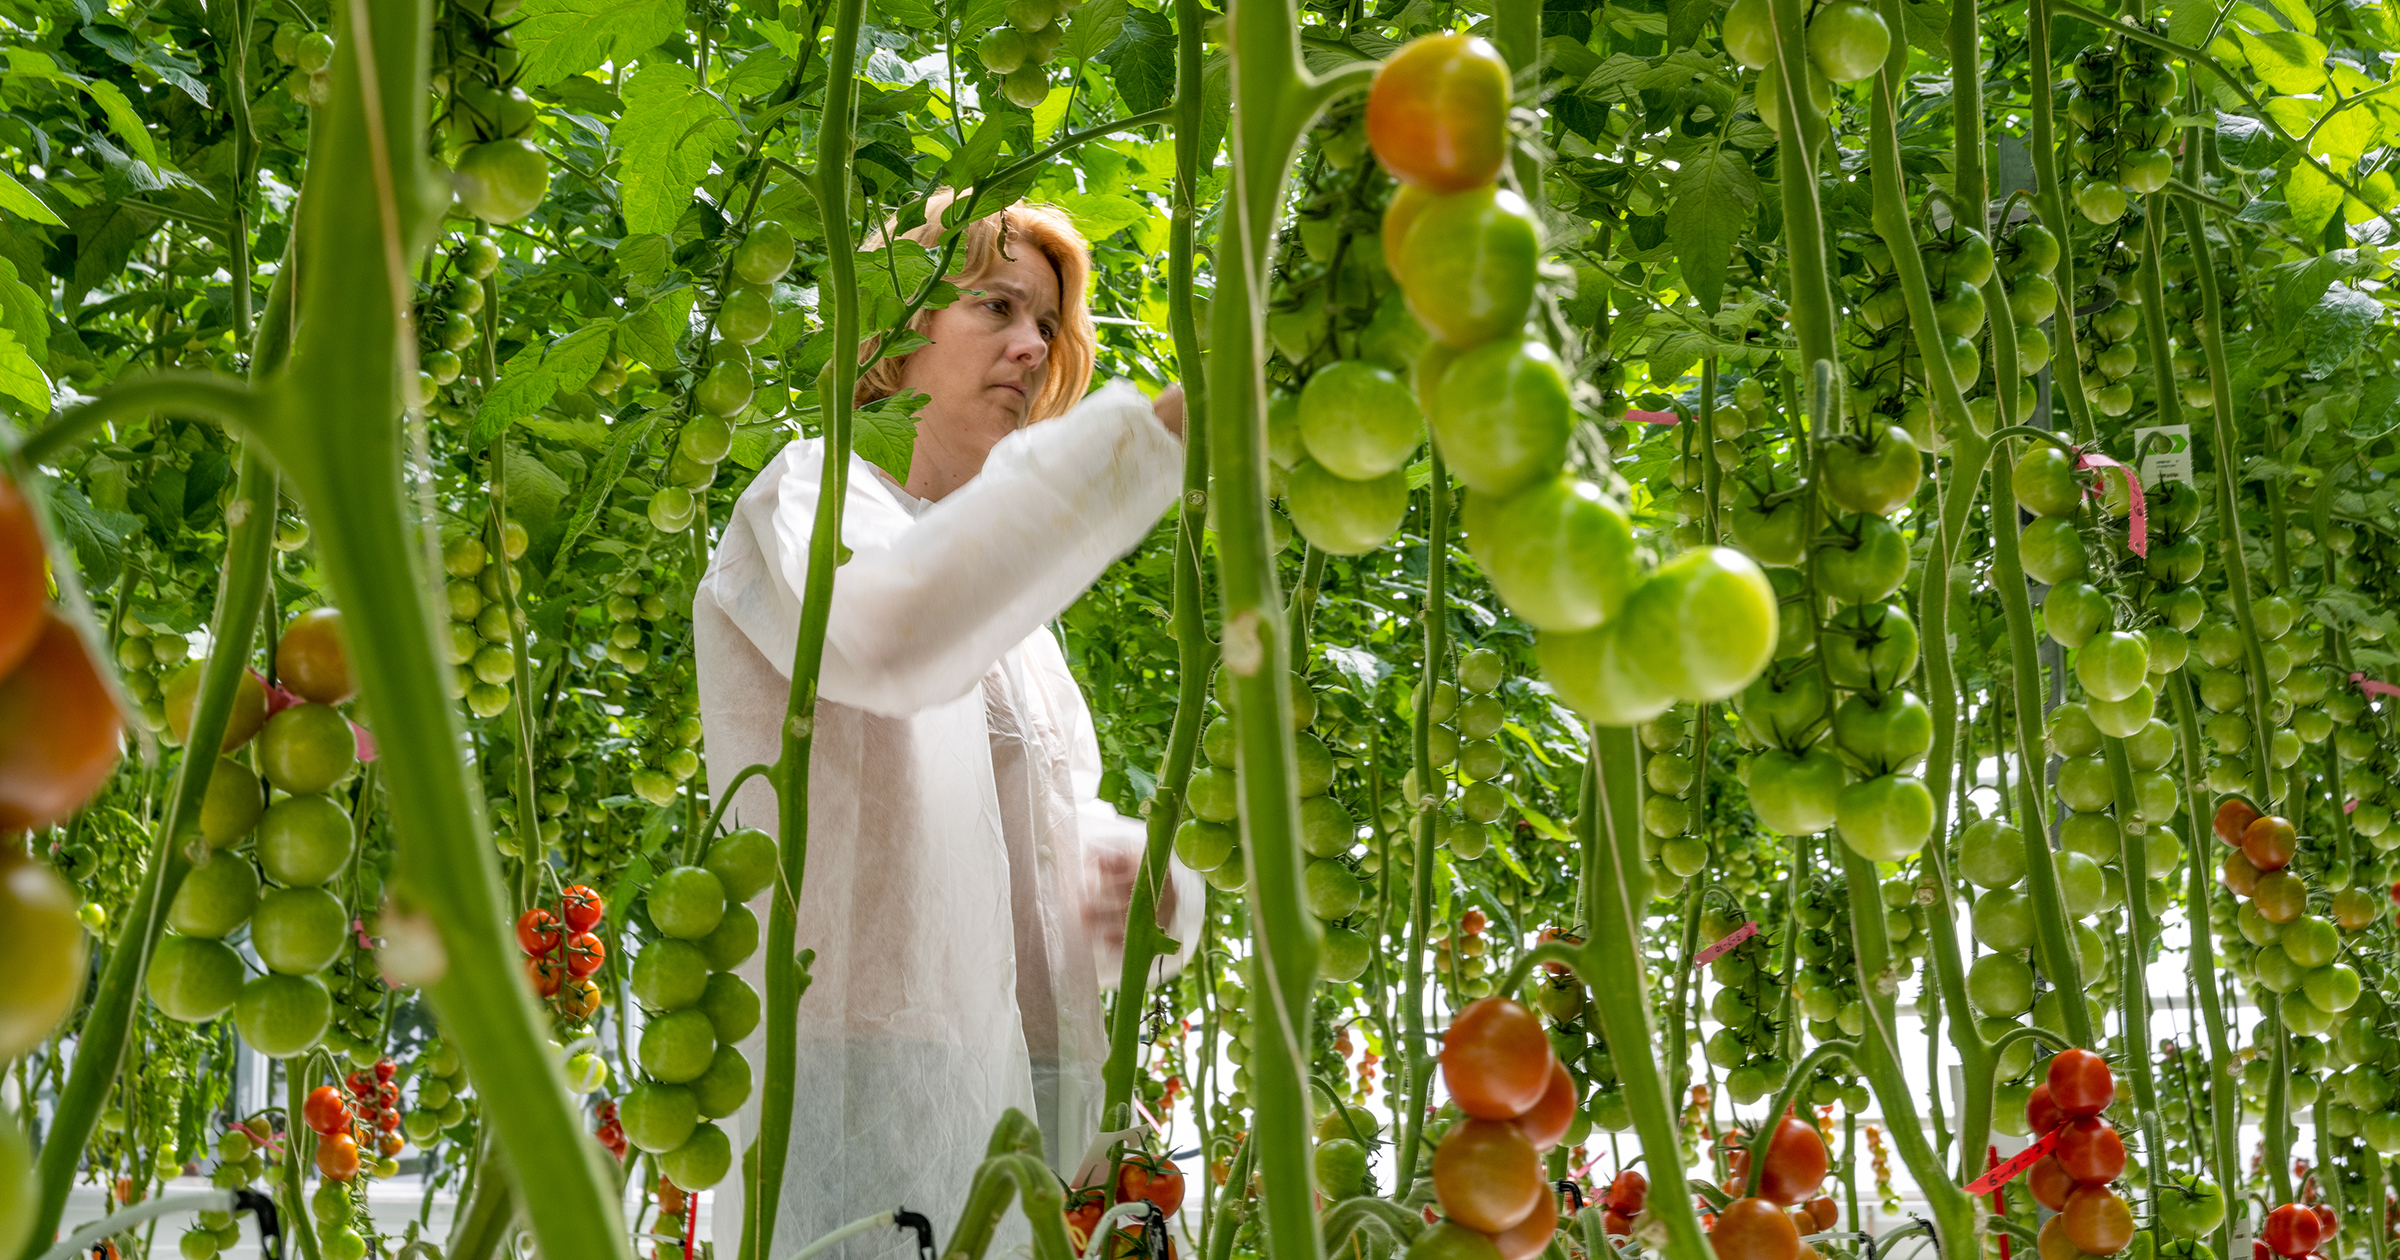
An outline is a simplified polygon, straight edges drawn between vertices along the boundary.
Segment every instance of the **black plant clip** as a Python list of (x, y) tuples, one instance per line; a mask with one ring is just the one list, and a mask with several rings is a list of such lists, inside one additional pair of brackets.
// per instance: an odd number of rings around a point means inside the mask
[(257, 1219), (262, 1260), (281, 1260), (281, 1234), (279, 1217), (271, 1197), (251, 1189), (244, 1188), (235, 1190), (235, 1212), (251, 1212)]
[(922, 1214), (902, 1207), (894, 1210), (893, 1217), (896, 1228), (904, 1230), (913, 1230), (916, 1236), (920, 1260), (935, 1260), (937, 1255), (931, 1222)]
[(1570, 1206), (1568, 1214), (1571, 1218), (1579, 1213), (1586, 1207), (1579, 1188), (1573, 1180), (1562, 1178), (1555, 1183), (1556, 1191), (1565, 1196)]

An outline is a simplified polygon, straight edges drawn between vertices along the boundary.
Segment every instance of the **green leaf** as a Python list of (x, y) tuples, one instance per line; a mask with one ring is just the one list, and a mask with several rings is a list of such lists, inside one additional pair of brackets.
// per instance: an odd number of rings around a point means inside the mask
[(521, 73), (525, 87), (545, 86), (610, 62), (623, 65), (684, 29), (686, 18), (681, 0), (524, 0), (510, 28), (521, 56)]
[(2344, 283), (2329, 287), (2319, 302), (2300, 319), (2296, 334), (2303, 349), (2305, 374), (2320, 379), (2344, 365), (2365, 345), (2369, 331), (2386, 312), (2381, 302), (2369, 293)]
[(2318, 128), (2313, 144), (2314, 151), (2337, 170), (2347, 171), (2356, 164), (2362, 155), (2382, 142), (2383, 130), (2374, 111), (2364, 107), (2351, 107), (2329, 115)]
[(1067, 212), (1087, 241), (1096, 244), (1152, 216), (1152, 207), (1134, 198), (1116, 193), (1062, 194), (1051, 199)]
[(54, 226), (64, 226), (64, 222), (26, 186), (4, 170), (0, 170), (0, 210), (5, 210), (38, 223)]
[(0, 396), (19, 402), (19, 414), (28, 420), (47, 415), (51, 405), (50, 381), (28, 349), (8, 329), (0, 328)]
[(614, 425), (610, 442), (597, 463), (589, 472), (570, 510), (553, 562), (553, 570), (565, 562), (573, 545), (588, 531), (660, 413), (648, 412), (633, 420)]
[(1176, 39), (1172, 24), (1164, 16), (1137, 8), (1127, 8), (1114, 40), (1095, 59), (1111, 68), (1112, 82), (1129, 109), (1138, 113), (1162, 107), (1174, 95)]
[(1113, 46), (1126, 23), (1129, 7), (1127, 0), (1088, 0), (1072, 15), (1058, 50), (1059, 57), (1074, 62), (1082, 62)]
[(671, 233), (691, 202), (694, 191), (720, 151), (737, 140), (741, 131), (717, 100), (700, 90), (693, 71), (680, 63), (663, 60), (646, 63), (624, 87), (625, 113), (613, 130), (612, 140), (621, 151), (620, 178), (623, 214), (629, 233)]
[(615, 326), (611, 322), (589, 324), (549, 347), (527, 346), (503, 367), (500, 380), (483, 399), (463, 445), (474, 451), (488, 445), (512, 424), (534, 414), (564, 388), (578, 388), (590, 380), (605, 358)]
[(1734, 242), (1748, 223), (1761, 189), (1745, 153), (1731, 148), (1720, 148), (1687, 159), (1675, 176), (1667, 217), (1667, 232), (1688, 288), (1704, 309), (1713, 313), (1720, 306)]
[(897, 394), (871, 402), (853, 410), (853, 452), (905, 483), (911, 462), (918, 418), (916, 412), (930, 400), (922, 392), (904, 390)]
[(142, 528), (142, 519), (132, 514), (96, 507), (73, 482), (53, 480), (44, 487), (44, 500), (59, 539), (74, 551), (86, 586), (104, 586), (114, 580), (121, 567), (125, 539)]
[(42, 294), (20, 280), (15, 265), (4, 258), (0, 258), (0, 329), (12, 334), (37, 365), (48, 362), (48, 321), (47, 304)]
[(121, 277), (133, 250), (153, 234), (160, 220), (157, 215), (113, 201), (99, 201), (76, 212), (68, 225), (74, 230), (76, 241), (72, 279), (79, 291), (88, 291)]
[(2248, 61), (2264, 83), (2278, 93), (2296, 94), (2320, 91), (2327, 82), (2323, 63), (2327, 50), (2323, 42), (2309, 35), (2291, 31), (2257, 33), (2236, 29), (2235, 34)]
[(1668, 48), (1678, 50), (1690, 47), (1704, 32), (1717, 7), (1714, 0), (1668, 0)]
[(2340, 188), (2313, 166), (2301, 162), (2291, 168), (2284, 180), (2285, 198), (2295, 234), (2305, 238), (2314, 238), (2341, 207), (2344, 195)]

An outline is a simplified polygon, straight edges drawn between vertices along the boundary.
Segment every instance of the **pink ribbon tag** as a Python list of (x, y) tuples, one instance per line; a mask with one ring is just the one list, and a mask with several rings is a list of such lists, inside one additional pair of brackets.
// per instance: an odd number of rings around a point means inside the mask
[(2353, 798), (2345, 802), (2343, 809), (2345, 814), (2353, 814), (2360, 805), (2360, 800)]
[(363, 919), (354, 918), (352, 925), (358, 947), (363, 950), (372, 950), (380, 947), (383, 943), (380, 938), (373, 938), (368, 935), (363, 923)]
[(1759, 931), (1759, 924), (1753, 919), (1697, 954), (1693, 963), (1695, 967), (1706, 966), (1733, 948), (1757, 935)]
[(374, 737), (364, 728), (353, 722), (349, 724), (353, 734), (355, 755), (357, 760), (362, 763), (373, 762), (379, 758), (379, 747)]
[(2362, 673), (2351, 673), (2348, 679), (2368, 696), (2382, 695), (2400, 696), (2400, 687), (2368, 678)]
[(254, 668), (248, 671), (253, 678), (260, 682), (266, 693), (267, 703), (267, 715), (271, 717), (284, 710), (305, 703), (300, 697), (280, 686), (268, 684), (263, 674)]
[(1659, 425), (1675, 425), (1681, 422), (1680, 415), (1671, 411), (1659, 411), (1627, 410), (1626, 419), (1631, 422)]
[(1164, 1133), (1165, 1127), (1148, 1108), (1140, 1097), (1136, 1096), (1131, 1100), (1138, 1115), (1155, 1130)]
[(2064, 1132), (2063, 1127), (2046, 1135), (1963, 1188), (1968, 1194), (1979, 1196), (1991, 1193), (2015, 1178), (2055, 1148)]
[[(2148, 547), (2146, 499), (2137, 475), (2134, 470), (2106, 455), (2087, 451), (2078, 451), (2077, 470), (2096, 470), (2115, 469), (2123, 476), (2129, 495), (2128, 547), (2133, 553), (2146, 559)], [(2095, 496), (2102, 494), (2106, 473), (2101, 471), (2096, 477), (2092, 492)]]

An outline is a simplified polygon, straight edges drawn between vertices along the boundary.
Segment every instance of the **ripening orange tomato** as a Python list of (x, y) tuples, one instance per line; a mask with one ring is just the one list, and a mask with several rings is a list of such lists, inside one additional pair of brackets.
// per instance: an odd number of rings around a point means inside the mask
[(43, 611), (48, 595), (45, 556), (38, 523), (29, 500), (8, 480), (0, 477), (0, 677), (5, 677), (33, 646), (41, 632)]
[(1444, 1082), (1455, 1101), (1469, 1116), (1508, 1121), (1533, 1108), (1550, 1086), (1554, 1055), (1538, 1015), (1513, 1000), (1496, 996), (1477, 1000), (1460, 1011), (1444, 1039), (1439, 1058)]
[(1376, 73), (1366, 109), (1367, 134), (1380, 162), (1401, 182), (1445, 193), (1462, 191), (1493, 181), (1506, 157), (1510, 67), (1489, 41), (1470, 35), (1447, 33), (1419, 37), (1392, 55)]
[(115, 702), (77, 631), (54, 609), (44, 609), (37, 639), (0, 686), (0, 833), (46, 826), (76, 811), (99, 790), (119, 760), (122, 724)]

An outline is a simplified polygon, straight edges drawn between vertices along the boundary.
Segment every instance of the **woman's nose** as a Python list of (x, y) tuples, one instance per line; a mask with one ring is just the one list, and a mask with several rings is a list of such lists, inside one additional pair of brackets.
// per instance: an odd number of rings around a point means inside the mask
[(1039, 327), (1028, 319), (1011, 327), (1008, 353), (1011, 360), (1027, 368), (1039, 366), (1046, 359), (1049, 343), (1041, 336)]

